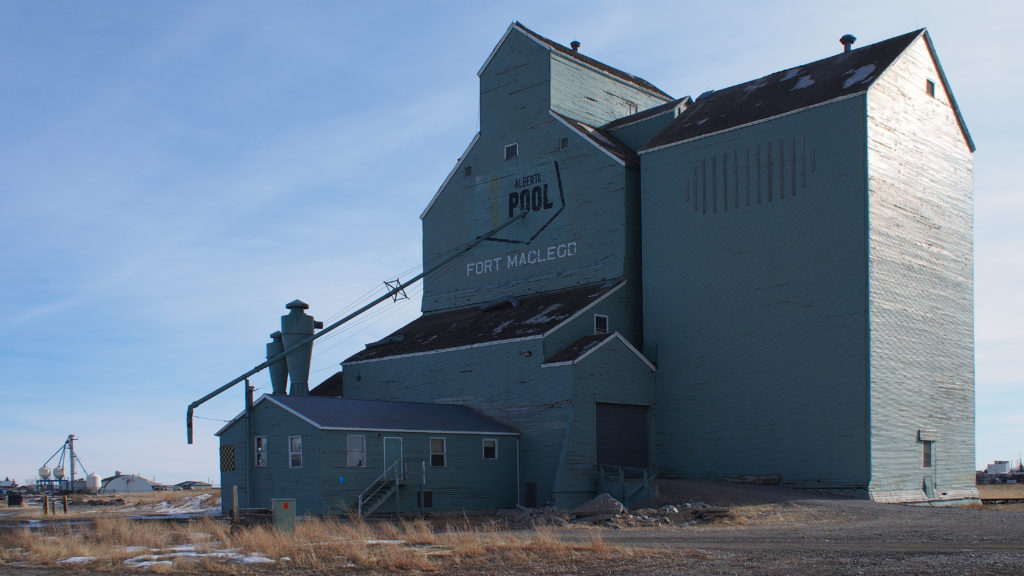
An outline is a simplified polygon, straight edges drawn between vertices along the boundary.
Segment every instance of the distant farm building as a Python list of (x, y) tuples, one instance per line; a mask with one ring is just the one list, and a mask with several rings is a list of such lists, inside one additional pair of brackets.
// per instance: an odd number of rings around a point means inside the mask
[[(835, 490), (885, 502), (974, 500), (973, 153), (975, 149), (927, 31), (920, 30), (857, 49), (844, 37), (845, 49), (829, 57), (693, 98), (674, 98), (643, 79), (616, 69), (513, 23), (480, 68), (480, 129), (422, 214), (424, 270), (478, 238), (485, 241), (423, 280), (422, 316), (342, 362), (343, 370), (319, 388), (308, 391), (309, 346), (269, 366), (274, 390), (219, 432), (224, 509), (236, 487), (240, 506), (269, 507), (271, 498), (296, 498), (298, 512), (436, 511), (550, 504), (570, 508), (615, 485), (625, 498), (642, 495), (653, 476), (778, 478), (784, 485)], [(313, 333), (316, 323), (295, 300), (268, 348), (268, 357)]]
[(115, 476), (104, 478), (99, 491), (102, 494), (125, 493), (151, 492), (157, 489), (157, 484), (140, 476), (117, 472)]

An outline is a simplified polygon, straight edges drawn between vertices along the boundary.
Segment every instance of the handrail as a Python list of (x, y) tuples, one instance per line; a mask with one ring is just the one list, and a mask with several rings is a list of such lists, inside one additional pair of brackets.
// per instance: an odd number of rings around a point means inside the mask
[(423, 271), (411, 279), (392, 288), (387, 293), (345, 317), (322, 329), (317, 333), (292, 344), (273, 357), (268, 359), (236, 378), (188, 405), (186, 417), (187, 433), (187, 444), (193, 444), (193, 415), (194, 409), (216, 396), (257, 373), (277, 361), (285, 359), (288, 354), (310, 343), (370, 309), (382, 302), (400, 293), (406, 288), (427, 275), (445, 266), (513, 223), (526, 216), (527, 210), (516, 215), (506, 222), (469, 242), (448, 256)]
[(364, 504), (368, 502), (382, 490), (387, 485), (388, 475), (395, 468), (395, 483), (397, 484), (400, 480), (399, 476), (400, 470), (396, 469), (403, 462), (400, 460), (396, 460), (359, 495), (358, 502), (358, 512), (361, 517)]

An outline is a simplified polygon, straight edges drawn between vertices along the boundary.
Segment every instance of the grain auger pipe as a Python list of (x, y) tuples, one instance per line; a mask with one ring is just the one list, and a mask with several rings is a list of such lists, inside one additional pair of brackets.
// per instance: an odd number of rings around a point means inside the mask
[(310, 336), (287, 347), (282, 351), (201, 398), (188, 405), (186, 419), (188, 445), (193, 443), (193, 413), (196, 408), (237, 384), (256, 374), (275, 362), (282, 360), (290, 353), (314, 341), (374, 307), (378, 304), (400, 293), (406, 288), (431, 273), (445, 266), (520, 219), (525, 217), (528, 212), (523, 211), (501, 225), (478, 237), (463, 246), (409, 280), (395, 286), (383, 295), (341, 319)]

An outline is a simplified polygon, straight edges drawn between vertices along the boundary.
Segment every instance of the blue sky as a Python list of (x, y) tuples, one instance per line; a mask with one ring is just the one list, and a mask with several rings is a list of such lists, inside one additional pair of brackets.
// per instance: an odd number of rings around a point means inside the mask
[[(215, 432), (243, 406), (240, 386), (197, 410), (195, 445), (185, 443), (185, 408), (189, 403), (262, 361), (265, 345), (288, 301), (299, 298), (311, 304), (310, 313), (327, 322), (380, 293), (382, 280), (411, 276), (420, 262), (420, 214), (478, 128), (477, 70), (514, 19), (565, 45), (577, 38), (587, 55), (647, 79), (674, 96), (697, 95), (836, 53), (842, 33), (854, 33), (860, 46), (927, 26), (975, 142), (975, 299), (978, 466), (997, 459), (1017, 459), (1024, 448), (1024, 309), (1019, 288), (1024, 282), (1024, 198), (1018, 192), (1016, 167), (1024, 156), (1019, 96), (1024, 90), (1024, 59), (1015, 28), (1024, 12), (1017, 2), (924, 2), (658, 3), (526, 1), (512, 4), (464, 2), (75, 2), (0, 0), (0, 299), (6, 306), (0, 317), (0, 476), (26, 482), (72, 432), (89, 473), (135, 472), (162, 482), (218, 479)], [(417, 289), (409, 301), (388, 305), (315, 344), (312, 382), (327, 378), (344, 358), (418, 315)], [(270, 389), (263, 372), (252, 379), (258, 394)]]

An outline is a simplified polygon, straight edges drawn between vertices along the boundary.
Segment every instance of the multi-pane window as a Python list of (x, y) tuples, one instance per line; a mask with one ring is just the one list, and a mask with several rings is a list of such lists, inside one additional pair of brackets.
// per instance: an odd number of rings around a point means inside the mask
[(505, 145), (505, 149), (504, 156), (505, 160), (513, 159), (518, 157), (518, 144), (516, 143)]
[(302, 436), (290, 436), (288, 444), (289, 446), (289, 467), (294, 468), (302, 468)]
[(268, 451), (267, 436), (255, 436), (255, 467), (268, 467)]
[(361, 435), (347, 435), (347, 466), (359, 468), (366, 467), (366, 449), (365, 436)]
[(932, 447), (933, 441), (923, 441), (923, 467), (932, 467), (933, 461)]
[(445, 438), (430, 438), (430, 465), (433, 467), (443, 467), (446, 465), (445, 442)]
[(497, 460), (497, 446), (498, 442), (497, 439), (483, 439), (482, 443), (483, 453), (483, 459), (488, 460)]
[(605, 334), (609, 332), (609, 327), (608, 316), (602, 315), (594, 315), (594, 334)]

